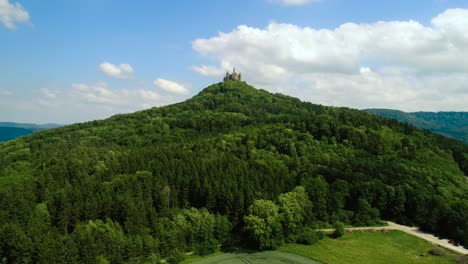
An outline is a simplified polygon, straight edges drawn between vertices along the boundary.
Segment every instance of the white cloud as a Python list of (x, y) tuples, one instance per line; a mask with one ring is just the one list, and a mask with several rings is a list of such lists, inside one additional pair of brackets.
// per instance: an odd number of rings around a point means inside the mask
[(185, 95), (189, 93), (189, 90), (181, 84), (173, 81), (159, 78), (153, 82), (154, 85), (163, 90), (170, 93), (182, 95)]
[(8, 90), (0, 90), (0, 95), (3, 96), (9, 96), (13, 95), (13, 92)]
[(82, 99), (83, 102), (94, 104), (101, 104), (117, 106), (129, 106), (132, 104), (146, 102), (157, 102), (162, 98), (155, 92), (150, 90), (140, 89), (109, 89), (107, 83), (103, 82), (99, 82), (94, 84), (72, 84), (72, 93), (78, 98)]
[(282, 5), (291, 6), (298, 6), (303, 5), (314, 2), (318, 2), (321, 0), (272, 0), (273, 2), (278, 3)]
[(131, 65), (129, 64), (125, 64), (115, 65), (111, 63), (107, 62), (104, 62), (99, 65), (99, 70), (109, 76), (120, 79), (126, 79), (130, 78), (132, 73), (133, 73), (133, 69)]
[(207, 76), (217, 77), (221, 76), (224, 72), (224, 70), (223, 69), (218, 67), (212, 66), (200, 65), (202, 66), (196, 66), (192, 67), (192, 70), (202, 75)]
[(14, 23), (29, 22), (29, 16), (28, 12), (24, 9), (22, 5), (16, 2), (17, 3), (9, 3), (9, 0), (0, 0), (0, 22), (8, 29), (12, 30), (16, 28), (16, 24)]
[(143, 100), (154, 100), (156, 101), (160, 99), (160, 95), (155, 92), (147, 90), (138, 90), (138, 92), (140, 96)]
[[(287, 24), (273, 23), (262, 29), (242, 25), (228, 33), (220, 33), (216, 36), (206, 39), (195, 39), (192, 44), (194, 50), (204, 56), (218, 60), (221, 65), (234, 66), (243, 73), (243, 78), (252, 84), (262, 86), (271, 90), (291, 93), (303, 99), (325, 104), (340, 105), (356, 107), (377, 107), (382, 103), (387, 107), (417, 110), (468, 110), (468, 106), (462, 100), (468, 91), (466, 84), (468, 67), (468, 39), (468, 9), (450, 9), (432, 19), (430, 27), (415, 21), (385, 21), (364, 24), (346, 23), (334, 29), (318, 29)], [(193, 69), (203, 75), (215, 74), (216, 70), (203, 65)]]
[(55, 91), (53, 91), (47, 88), (44, 88), (40, 89), (40, 90), (43, 96), (49, 99), (55, 99), (57, 96), (57, 92)]
[(29, 101), (16, 101), (15, 104), (20, 105), (24, 105), (25, 113), (35, 111), (37, 117), (44, 116), (44, 122), (57, 122), (66, 123), (91, 120), (109, 117), (116, 114), (132, 112), (166, 104), (174, 102), (174, 98), (170, 97), (162, 97), (155, 90), (141, 88), (135, 89), (118, 89), (110, 87), (106, 82), (98, 82), (96, 83), (78, 83), (72, 84), (70, 88), (54, 91), (44, 88), (39, 90), (41, 91), (40, 97), (33, 99), (34, 104)]

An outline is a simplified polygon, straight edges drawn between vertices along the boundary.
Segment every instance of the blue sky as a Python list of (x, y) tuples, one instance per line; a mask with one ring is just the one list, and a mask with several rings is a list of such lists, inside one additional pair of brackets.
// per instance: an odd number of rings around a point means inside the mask
[(468, 52), (468, 2), (452, 0), (382, 1), (308, 0), (192, 1), (129, 1), (89, 0), (72, 1), (0, 0), (0, 121), (70, 123), (105, 118), (117, 113), (124, 113), (181, 101), (192, 96), (211, 83), (220, 81), (225, 70), (234, 66), (243, 73), (247, 82), (261, 88), (294, 96), (316, 103), (357, 108), (382, 107), (414, 111), (468, 110)]

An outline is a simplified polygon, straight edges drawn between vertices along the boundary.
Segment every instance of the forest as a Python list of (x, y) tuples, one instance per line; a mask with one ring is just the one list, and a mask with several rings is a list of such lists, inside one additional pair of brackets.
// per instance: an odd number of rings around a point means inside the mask
[(377, 224), (382, 219), (417, 226), (441, 236), (457, 239), (468, 245), (468, 186), (468, 147), (459, 141), (419, 129), (409, 124), (348, 108), (329, 107), (300, 101), (296, 98), (260, 90), (239, 81), (228, 81), (211, 85), (189, 100), (176, 104), (43, 131), (0, 144), (0, 263), (155, 263), (164, 258), (169, 263), (179, 263), (187, 252), (204, 255), (214, 252), (220, 247), (235, 245), (261, 249), (273, 249), (284, 243), (313, 243), (318, 239), (317, 228), (343, 224), (360, 226)]

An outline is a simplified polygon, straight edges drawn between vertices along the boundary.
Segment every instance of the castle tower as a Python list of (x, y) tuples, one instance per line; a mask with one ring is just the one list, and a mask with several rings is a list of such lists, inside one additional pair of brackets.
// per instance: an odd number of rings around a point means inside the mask
[(229, 72), (226, 73), (226, 75), (223, 79), (223, 81), (232, 80), (242, 81), (241, 74), (242, 73), (237, 73), (234, 67), (233, 70), (232, 74), (229, 74)]

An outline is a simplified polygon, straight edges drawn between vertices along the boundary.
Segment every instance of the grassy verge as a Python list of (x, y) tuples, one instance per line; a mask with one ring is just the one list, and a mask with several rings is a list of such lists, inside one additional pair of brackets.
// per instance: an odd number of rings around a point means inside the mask
[(225, 253), (221, 251), (217, 251), (209, 255), (204, 256), (192, 255), (186, 256), (186, 258), (180, 263), (183, 264), (188, 264), (196, 262), (207, 259), (213, 257), (218, 256), (223, 254)]
[(370, 263), (374, 264), (413, 263), (433, 264), (455, 263), (453, 259), (457, 254), (442, 249), (446, 255), (442, 257), (433, 256), (427, 252), (435, 246), (423, 240), (399, 231), (391, 231), (386, 233), (379, 232), (373, 233), (369, 232), (359, 233), (347, 233), (342, 238), (336, 239), (325, 238), (314, 245), (308, 246), (292, 244), (285, 245), (279, 248), (278, 251), (290, 253), (299, 255), (319, 261), (323, 263), (335, 264)]

